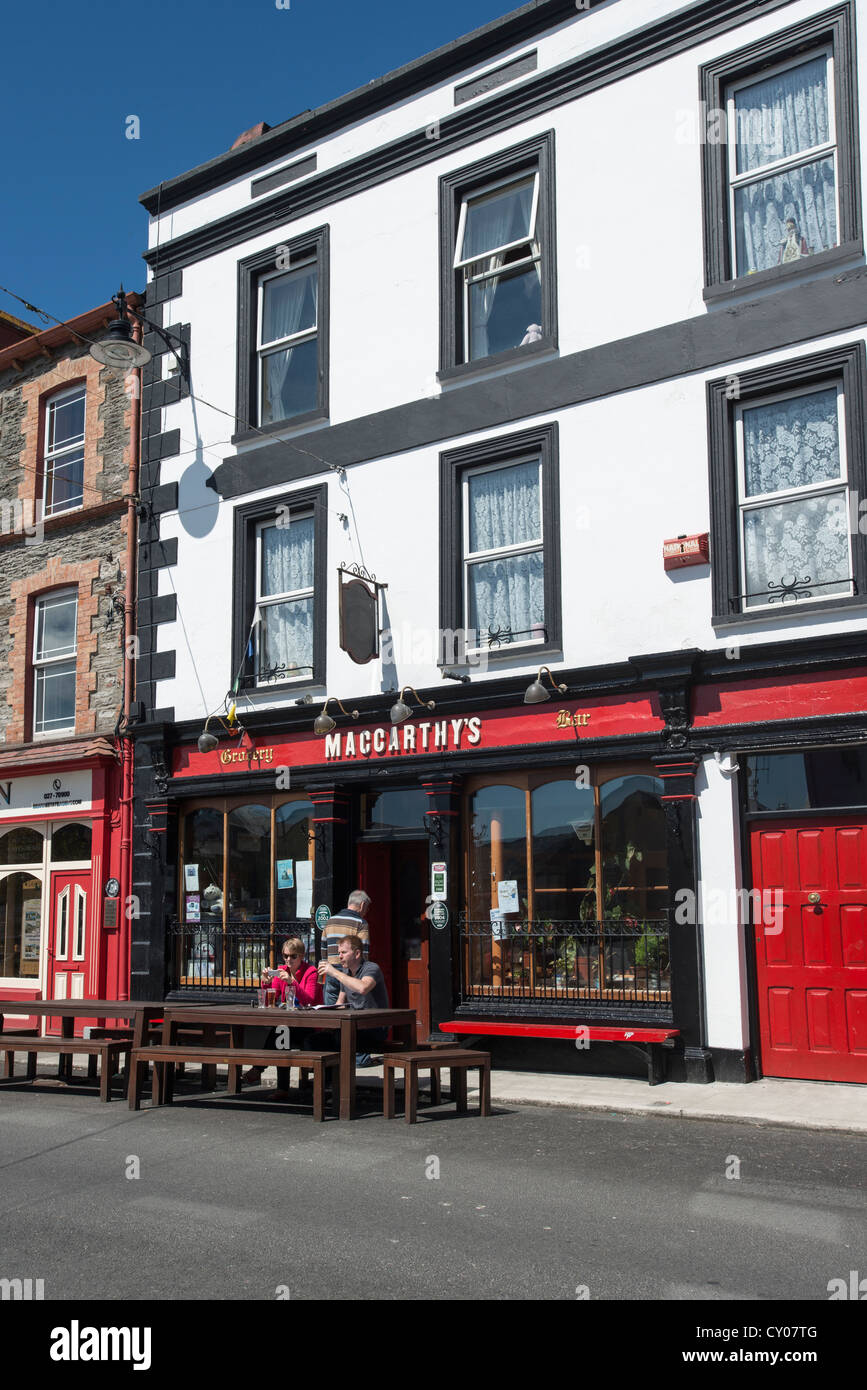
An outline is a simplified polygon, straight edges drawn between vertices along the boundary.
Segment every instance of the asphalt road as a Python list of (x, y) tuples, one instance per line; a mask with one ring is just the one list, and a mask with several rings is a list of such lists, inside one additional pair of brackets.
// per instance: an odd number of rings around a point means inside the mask
[(45, 1299), (248, 1299), (575, 1300), (584, 1288), (592, 1300), (828, 1300), (828, 1281), (867, 1273), (867, 1144), (860, 1137), (731, 1124), (526, 1107), (499, 1108), (489, 1120), (457, 1116), (447, 1106), (413, 1127), (371, 1113), (352, 1123), (325, 1122), (267, 1100), (217, 1101), (195, 1093), (169, 1109), (131, 1114), (122, 1101), (103, 1107), (83, 1090), (0, 1090), (0, 1278), (43, 1278)]

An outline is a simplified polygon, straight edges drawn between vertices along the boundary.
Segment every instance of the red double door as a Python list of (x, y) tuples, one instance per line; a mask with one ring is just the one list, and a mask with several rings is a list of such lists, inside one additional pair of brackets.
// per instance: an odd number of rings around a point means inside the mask
[[(767, 1076), (867, 1083), (867, 826), (860, 820), (840, 817), (779, 822), (753, 822), (750, 834), (754, 888), (764, 892), (764, 923), (757, 910), (751, 913), (756, 949), (762, 1068)], [(775, 894), (783, 909), (773, 921)]]

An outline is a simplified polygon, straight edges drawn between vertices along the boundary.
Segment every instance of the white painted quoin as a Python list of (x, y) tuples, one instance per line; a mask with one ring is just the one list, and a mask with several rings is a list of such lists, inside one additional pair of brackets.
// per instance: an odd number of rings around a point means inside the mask
[[(689, 655), (687, 732), (673, 719), (658, 752), (695, 759), (695, 871), (702, 895), (731, 896), (752, 885), (745, 758), (859, 741), (857, 697), (845, 682), (867, 657), (867, 605), (861, 604), (863, 459), (848, 444), (864, 420), (863, 207), (857, 173), (865, 158), (840, 104), (861, 105), (867, 69), (865, 0), (744, 3), (739, 0), (613, 0), (587, 8), (551, 1), (514, 14), (389, 79), (361, 106), (320, 108), (143, 197), (149, 211), (150, 310), (166, 328), (190, 330), (190, 386), (164, 374), (161, 355), (144, 406), (155, 501), (152, 572), (150, 649), (141, 660), (146, 721), (176, 730), (163, 746), (192, 741), (237, 677), (238, 509), (290, 503), (293, 495), (324, 487), (327, 611), (321, 659), (324, 678), (240, 689), (238, 717), (273, 731), (282, 710), (299, 729), (296, 701), (311, 694), (310, 724), (327, 696), (365, 704), (361, 722), (387, 724), (392, 690), (410, 685), (427, 697), (495, 698), (498, 682), (519, 695), (544, 661), (559, 680), (600, 689), (634, 658), (645, 672)], [(468, 468), (491, 466), (497, 452), (477, 447), (553, 427), (557, 443), (556, 508), (544, 521), (558, 528), (560, 640), (469, 653), (467, 688), (441, 678), (442, 567), (458, 567), (461, 533), (443, 520), (443, 456), (468, 451)], [(441, 181), (544, 137), (553, 221), (542, 241), (557, 311), (538, 351), (462, 370), (445, 370), (440, 337), (450, 333), (439, 262), (455, 250), (443, 225)], [(814, 82), (830, 97), (831, 127), (812, 141), (834, 170), (831, 245), (754, 274), (713, 271), (732, 260), (731, 148), (705, 99), (717, 71), (726, 113), (735, 92), (764, 81), (762, 100), (802, 62), (825, 65)], [(824, 390), (820, 428), (826, 431), (836, 382), (840, 471), (806, 483), (838, 527), (845, 513), (849, 563), (840, 583), (821, 586), (809, 548), (786, 600), (762, 606), (742, 598), (738, 478), (746, 412)], [(239, 354), (256, 354), (240, 333), (242, 264), (276, 251), (255, 266), (250, 283), (285, 268), (281, 249), (327, 228), (328, 300), (327, 405), (318, 418), (259, 429), (237, 387)], [(734, 914), (701, 931), (695, 987), (701, 1034), (691, 1046), (718, 1058), (717, 1075), (736, 1075), (738, 1058), (770, 1055), (774, 1022), (759, 1018), (763, 977), (751, 925)], [(337, 566), (358, 563), (387, 584), (382, 615), (394, 658), (357, 666), (340, 646)], [(711, 533), (711, 563), (665, 570), (664, 541)], [(695, 685), (739, 691), (739, 712), (695, 719)], [(828, 701), (803, 695), (805, 674), (843, 650)], [(518, 75), (456, 104), (456, 90), (515, 61)], [(253, 185), (314, 156), (315, 169), (261, 194)], [(722, 541), (728, 525), (728, 612), (720, 612)], [(784, 178), (810, 146), (779, 155)], [(391, 145), (389, 170), (363, 180)], [(741, 769), (722, 770), (724, 753), (741, 753)], [(320, 184), (324, 201), (303, 210)], [(724, 226), (712, 221), (722, 197)]]

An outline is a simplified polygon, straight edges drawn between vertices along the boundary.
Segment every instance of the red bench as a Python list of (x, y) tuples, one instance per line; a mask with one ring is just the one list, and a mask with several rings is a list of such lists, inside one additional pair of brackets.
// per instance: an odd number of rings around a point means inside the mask
[(565, 1039), (574, 1042), (580, 1038), (593, 1042), (623, 1043), (646, 1050), (648, 1081), (651, 1086), (665, 1082), (665, 1061), (663, 1048), (670, 1048), (680, 1031), (673, 1028), (622, 1027), (606, 1025), (555, 1023), (535, 1023), (512, 1021), (494, 1021), (460, 1019), (442, 1022), (438, 1025), (441, 1031), (474, 1037), (498, 1036)]

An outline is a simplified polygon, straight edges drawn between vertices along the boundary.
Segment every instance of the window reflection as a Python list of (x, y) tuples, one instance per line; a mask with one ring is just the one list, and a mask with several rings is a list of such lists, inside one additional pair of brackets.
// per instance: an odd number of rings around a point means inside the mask
[(60, 862), (90, 861), (92, 836), (91, 827), (72, 822), (55, 830), (52, 835), (51, 856), (53, 861)]
[(10, 874), (0, 880), (0, 973), (3, 977), (15, 979), (30, 979), (38, 977), (41, 936), (41, 881), (28, 874)]
[(17, 864), (22, 863), (41, 864), (43, 856), (43, 839), (41, 834), (34, 830), (24, 827), (18, 827), (0, 836), (0, 864)]
[(228, 814), (228, 843), (229, 865), (228, 888), (228, 916), (230, 920), (253, 921), (270, 920), (270, 807), (262, 805), (248, 805), (234, 808)]

